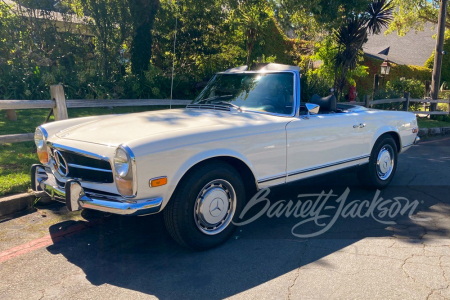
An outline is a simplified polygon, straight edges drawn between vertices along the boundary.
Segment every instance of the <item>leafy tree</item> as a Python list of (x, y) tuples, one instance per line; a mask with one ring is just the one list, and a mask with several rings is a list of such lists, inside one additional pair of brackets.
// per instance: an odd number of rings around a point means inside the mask
[[(174, 97), (193, 99), (196, 83), (206, 80), (217, 71), (256, 61), (267, 61), (294, 64), (308, 60), (301, 57), (315, 41), (319, 41), (334, 28), (346, 21), (348, 16), (360, 15), (369, 0), (308, 0), (302, 1), (284, 0), (62, 0), (18, 0), (18, 9), (11, 10), (0, 0), (0, 41), (0, 98), (48, 99), (48, 85), (56, 83), (64, 84), (68, 98), (133, 98), (168, 97), (170, 90), (172, 59), (175, 58), (175, 84)], [(288, 39), (279, 27), (297, 33), (298, 40)], [(175, 54), (173, 50), (175, 17), (179, 18)], [(354, 74), (359, 72), (358, 67), (344, 75), (348, 82)], [(336, 53), (337, 47), (327, 54)]]
[(356, 15), (365, 10), (367, 6), (371, 1), (369, 0), (305, 0), (301, 1), (295, 0), (272, 0), (275, 6), (275, 14), (280, 24), (286, 31), (290, 29), (294, 31), (300, 38), (309, 40), (311, 39), (315, 40), (322, 37), (345, 23), (348, 17)]
[[(412, 29), (415, 30), (420, 31), (424, 30), (424, 25), (428, 22), (433, 24), (437, 24), (439, 11), (439, 0), (433, 0), (425, 1), (423, 0), (392, 0), (393, 5), (398, 8), (393, 13), (394, 18), (387, 31), (389, 33), (397, 31), (398, 35), (403, 36)], [(450, 28), (450, 11), (447, 9), (447, 17), (446, 28)]]
[(109, 77), (112, 64), (118, 64), (118, 54), (129, 34), (131, 27), (129, 21), (131, 17), (127, 6), (125, 0), (67, 0), (71, 8), (80, 18), (88, 16), (87, 20), (93, 29), (97, 40), (95, 41), (96, 49), (99, 52), (102, 63), (103, 73), (104, 78)]
[[(315, 45), (315, 54), (310, 58), (314, 61), (321, 61), (322, 63), (320, 67), (316, 69), (309, 69), (307, 73), (309, 79), (308, 83), (310, 83), (312, 79), (315, 79), (314, 83), (319, 82), (321, 86), (328, 86), (327, 90), (334, 86), (334, 83), (336, 78), (336, 74), (342, 73), (342, 66), (338, 66), (338, 70), (336, 70), (336, 57), (339, 56), (339, 48), (334, 38), (331, 35)], [(365, 77), (368, 73), (368, 67), (362, 65), (363, 58), (360, 54), (356, 59), (354, 67), (345, 72), (345, 81), (353, 85), (355, 84), (355, 77)]]
[[(160, 9), (157, 13), (153, 32), (154, 36), (153, 57), (153, 63), (167, 74), (171, 74), (173, 57), (175, 54), (175, 84), (180, 80), (200, 81), (209, 79), (211, 75), (220, 70), (245, 62), (245, 52), (243, 44), (235, 31), (230, 28), (229, 20), (230, 12), (237, 6), (232, 6), (225, 0), (178, 0), (176, 5), (174, 1), (162, 0)], [(178, 16), (178, 25), (176, 47), (176, 53), (173, 52), (175, 21), (175, 16)]]

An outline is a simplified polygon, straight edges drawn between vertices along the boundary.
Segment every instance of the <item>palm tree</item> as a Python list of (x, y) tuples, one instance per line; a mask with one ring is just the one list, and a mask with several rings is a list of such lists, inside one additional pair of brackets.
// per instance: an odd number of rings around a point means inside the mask
[(363, 54), (362, 46), (367, 40), (368, 35), (379, 34), (383, 28), (387, 27), (392, 19), (393, 7), (392, 2), (388, 0), (375, 0), (368, 5), (367, 11), (349, 18), (347, 20), (346, 24), (342, 26), (334, 32), (334, 36), (337, 43), (338, 50), (335, 59), (335, 80), (334, 85), (338, 95), (341, 95), (346, 83), (346, 75), (349, 70), (355, 69), (357, 65), (358, 57)]

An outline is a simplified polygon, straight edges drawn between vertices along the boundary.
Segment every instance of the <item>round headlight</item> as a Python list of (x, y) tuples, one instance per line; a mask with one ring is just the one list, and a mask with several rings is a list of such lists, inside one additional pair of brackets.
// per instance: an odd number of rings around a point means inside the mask
[(126, 151), (120, 148), (118, 148), (115, 155), (114, 161), (114, 165), (116, 173), (119, 177), (124, 178), (128, 175), (130, 167), (130, 159)]
[(38, 127), (35, 132), (35, 134), (34, 138), (36, 146), (38, 150), (43, 150), (45, 146), (45, 138), (44, 134), (40, 128)]

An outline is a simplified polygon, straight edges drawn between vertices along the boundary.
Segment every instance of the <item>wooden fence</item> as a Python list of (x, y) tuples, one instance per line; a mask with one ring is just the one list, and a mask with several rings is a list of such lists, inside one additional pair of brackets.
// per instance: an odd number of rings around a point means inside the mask
[[(91, 100), (66, 100), (65, 97), (63, 87), (60, 85), (54, 85), (50, 87), (51, 96), (52, 100), (0, 100), (0, 110), (5, 110), (7, 114), (8, 118), (12, 119), (16, 118), (15, 111), (17, 109), (50, 109), (46, 122), (47, 122), (53, 113), (55, 120), (63, 120), (68, 119), (68, 108), (87, 108), (110, 107), (127, 107), (150, 106), (167, 106), (170, 104), (173, 106), (185, 106), (192, 102), (189, 100), (172, 100), (172, 101), (165, 99), (123, 99), (117, 100), (113, 99)], [(34, 140), (34, 133), (26, 133), (24, 134), (20, 134), (0, 135), (0, 144), (30, 141)]]
[(403, 111), (409, 111), (414, 113), (417, 115), (448, 115), (450, 111), (410, 111), (409, 109), (411, 103), (423, 103), (425, 106), (431, 104), (449, 104), (449, 110), (450, 108), (450, 99), (441, 99), (437, 100), (423, 99), (413, 99), (409, 97), (409, 93), (405, 93), (404, 98), (390, 99), (386, 99), (370, 101), (368, 96), (364, 96), (364, 102), (341, 102), (338, 104), (345, 104), (358, 105), (370, 108), (374, 106), (384, 104), (399, 103), (403, 103)]
[[(62, 85), (54, 85), (50, 87), (52, 100), (0, 100), (0, 110), (5, 110), (9, 119), (15, 119), (15, 109), (50, 109), (46, 122), (47, 122), (53, 113), (55, 120), (61, 120), (68, 119), (67, 108), (83, 108), (106, 107), (126, 107), (149, 106), (167, 106), (170, 104), (174, 106), (187, 106), (192, 100), (174, 100), (170, 101), (166, 99), (126, 99), (112, 100), (108, 99), (84, 100), (66, 100)], [(364, 102), (346, 102), (338, 104), (344, 104), (359, 105), (367, 107), (372, 107), (380, 104), (403, 103), (403, 110), (408, 112), (410, 103), (416, 102), (425, 104), (440, 103), (444, 103), (449, 104), (449, 100), (410, 99), (407, 92), (403, 98), (395, 99), (387, 99), (370, 101), (368, 96), (364, 96)], [(27, 133), (23, 134), (0, 135), (0, 144), (30, 141), (34, 140), (34, 133)], [(432, 115), (445, 115), (450, 112), (427, 111), (414, 111), (415, 114)]]

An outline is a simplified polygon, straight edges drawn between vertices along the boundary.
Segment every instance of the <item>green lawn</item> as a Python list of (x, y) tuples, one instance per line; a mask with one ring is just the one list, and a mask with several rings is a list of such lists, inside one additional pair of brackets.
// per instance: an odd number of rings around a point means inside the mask
[(425, 118), (419, 118), (418, 121), (419, 128), (426, 128), (443, 127), (450, 127), (450, 122), (433, 120)]
[[(24, 143), (4, 144), (0, 144), (0, 196), (18, 193), (25, 192), (31, 187), (30, 182), (30, 168), (32, 164), (39, 163), (36, 154), (36, 150), (34, 142), (22, 142)], [(3, 111), (0, 111), (0, 135), (26, 133), (34, 132), (35, 128), (44, 122), (48, 114), (49, 110), (45, 109), (34, 109), (32, 110), (17, 110), (18, 121), (14, 122), (7, 120)], [(153, 110), (167, 109), (169, 107), (160, 106), (156, 107), (125, 107), (111, 109), (101, 108), (90, 108), (68, 109), (69, 118), (83, 117), (87, 116), (139, 112)], [(52, 116), (51, 121), (54, 121)]]

